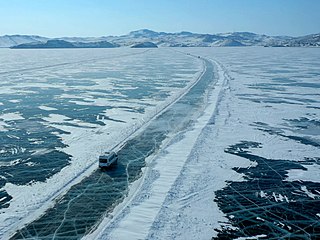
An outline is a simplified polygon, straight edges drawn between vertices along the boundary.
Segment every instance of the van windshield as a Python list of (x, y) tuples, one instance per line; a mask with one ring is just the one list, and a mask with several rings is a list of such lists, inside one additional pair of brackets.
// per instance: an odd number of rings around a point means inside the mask
[(101, 158), (98, 160), (102, 163), (108, 163), (108, 159), (106, 158)]

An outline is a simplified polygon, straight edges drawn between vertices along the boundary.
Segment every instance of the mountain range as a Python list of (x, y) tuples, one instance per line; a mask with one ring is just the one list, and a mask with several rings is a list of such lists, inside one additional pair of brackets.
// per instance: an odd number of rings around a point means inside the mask
[(40, 36), (30, 35), (10, 35), (0, 36), (0, 47), (7, 48), (59, 48), (63, 47), (72, 48), (98, 48), (121, 47), (127, 46), (128, 47), (135, 46), (148, 47), (152, 42), (155, 46), (164, 47), (198, 47), (233, 46), (255, 46), (278, 47), (320, 47), (320, 33), (298, 37), (282, 36), (272, 36), (257, 34), (249, 32), (239, 32), (212, 34), (202, 34), (183, 31), (178, 33), (157, 32), (146, 29), (133, 31), (128, 34), (120, 36), (86, 37), (74, 37), (48, 38)]

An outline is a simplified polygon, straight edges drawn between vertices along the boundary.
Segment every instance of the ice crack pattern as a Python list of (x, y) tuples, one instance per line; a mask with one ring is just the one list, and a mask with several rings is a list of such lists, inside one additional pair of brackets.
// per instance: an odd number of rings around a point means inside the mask
[(320, 236), (319, 207), (320, 201), (320, 183), (309, 182), (305, 181), (285, 181), (288, 170), (296, 169), (307, 170), (303, 163), (290, 160), (273, 159), (269, 159), (250, 153), (250, 149), (262, 146), (258, 143), (245, 141), (228, 147), (225, 152), (231, 154), (253, 161), (257, 163), (256, 167), (246, 168), (238, 168), (233, 170), (244, 175), (245, 182), (232, 182), (225, 188), (216, 192), (216, 201), (223, 212), (227, 214), (228, 219), (235, 228), (231, 229), (227, 227), (222, 228), (215, 239), (232, 239), (242, 237), (253, 237), (258, 235), (262, 235), (261, 239), (318, 239)]
[[(201, 77), (195, 85), (175, 103), (157, 117), (151, 121), (144, 131), (132, 139), (128, 140), (118, 153), (119, 159), (119, 164), (112, 169), (105, 171), (98, 170), (78, 184), (74, 185), (64, 196), (57, 201), (53, 208), (48, 209), (42, 217), (19, 230), (17, 234), (13, 236), (13, 239), (21, 239), (37, 237), (42, 238), (67, 239), (77, 239), (94, 228), (104, 216), (110, 212), (127, 194), (129, 184), (141, 176), (141, 168), (145, 166), (145, 159), (152, 154), (155, 154), (160, 147), (163, 141), (171, 135), (180, 132), (193, 125), (193, 121), (201, 114), (206, 98), (207, 88), (212, 84), (213, 76), (213, 65), (209, 62), (205, 60), (205, 70)], [(197, 59), (178, 53), (180, 55), (198, 61)], [(47, 227), (42, 227), (45, 222)]]
[[(15, 171), (2, 174), (3, 188), (9, 194), (0, 198), (3, 205), (1, 217), (1, 234), (13, 224), (11, 229), (21, 229), (12, 238), (77, 239), (96, 228), (101, 219), (117, 219), (117, 211), (112, 212), (113, 208), (127, 196), (129, 185), (142, 175), (141, 168), (149, 167), (144, 160), (152, 157), (159, 152), (168, 139), (178, 140), (198, 128), (197, 121), (205, 104), (209, 81), (212, 77), (213, 65), (203, 59), (213, 59), (217, 64), (218, 74), (227, 78), (224, 92), (219, 100), (218, 108), (207, 127), (201, 141), (197, 143), (198, 149), (193, 149), (193, 157), (180, 173), (179, 180), (168, 193), (169, 205), (163, 206), (153, 225), (150, 238), (161, 239), (165, 236), (174, 236), (181, 239), (203, 236), (224, 239), (291, 239), (319, 239), (319, 186), (320, 182), (319, 147), (319, 49), (302, 48), (185, 48), (176, 50), (187, 54), (178, 54), (168, 49), (159, 49), (137, 54), (140, 50), (108, 49), (108, 57), (94, 50), (93, 61), (78, 61), (59, 66), (59, 56), (52, 55), (53, 62), (44, 64), (50, 68), (42, 68), (40, 62), (35, 65), (39, 69), (28, 69), (18, 73), (14, 64), (10, 68), (11, 74), (1, 73), (0, 102), (0, 132), (8, 142), (0, 151), (7, 161), (1, 161), (1, 166), (7, 170), (16, 166), (30, 166), (33, 170), (45, 168), (47, 162), (36, 161), (39, 156), (61, 153), (65, 154), (64, 161), (56, 164), (66, 166), (54, 173), (45, 170), (48, 178), (38, 181), (30, 178), (20, 185), (11, 183)], [(107, 150), (122, 138), (127, 140), (119, 152), (120, 162), (115, 168), (105, 171), (95, 171), (97, 165), (92, 165), (102, 150)], [(47, 201), (45, 196), (40, 196), (46, 183), (59, 189), (70, 190), (39, 216), (30, 206), (38, 206)], [(44, 129), (51, 142), (33, 135), (28, 139), (30, 146), (15, 143), (26, 141), (22, 134), (28, 135), (38, 131)], [(71, 179), (77, 179), (77, 175), (88, 176), (70, 188), (56, 179)], [(28, 108), (27, 103), (32, 106), (30, 95), (40, 96), (36, 109)], [(199, 82), (191, 88), (186, 88), (200, 72), (204, 73)], [(21, 190), (25, 195), (28, 189), (31, 205), (17, 194)], [(132, 138), (127, 138), (146, 122), (145, 128)], [(25, 224), (15, 225), (25, 216), (33, 216)], [(116, 228), (114, 233), (127, 233), (121, 226), (109, 225)], [(115, 58), (119, 53), (138, 51), (131, 55)], [(88, 50), (81, 50), (75, 55), (87, 57)], [(154, 177), (145, 181), (157, 181), (162, 177), (155, 172)], [(141, 199), (153, 199), (152, 195), (144, 194)], [(80, 169), (87, 169), (91, 166), (90, 174)], [(172, 101), (176, 96), (183, 96), (177, 101)], [(130, 229), (134, 231), (136, 227), (134, 223)], [(30, 158), (22, 158), (29, 153)], [(186, 205), (181, 206), (179, 199)], [(125, 208), (124, 213), (131, 209)]]
[[(0, 96), (0, 138), (4, 144), (0, 146), (1, 163), (0, 201), (5, 221), (0, 227), (2, 235), (9, 228), (18, 223), (17, 219), (31, 215), (36, 206), (42, 206), (60, 189), (90, 166), (96, 166), (97, 156), (112, 146), (151, 116), (160, 111), (162, 105), (181, 92), (194, 81), (201, 68), (201, 61), (177, 53), (173, 60), (171, 51), (159, 52), (140, 49), (109, 49), (107, 50), (81, 50), (66, 54), (65, 50), (59, 51), (32, 51), (15, 56), (9, 56), (12, 62), (6, 63), (8, 70), (1, 73)], [(124, 188), (134, 174), (130, 174), (130, 179), (120, 174), (135, 172), (143, 165), (142, 160), (156, 148), (161, 139), (155, 135), (145, 151), (134, 146), (128, 145), (135, 161), (129, 164), (119, 165), (117, 174), (105, 172), (103, 177), (94, 176), (92, 180), (102, 187), (114, 182), (119, 182), (119, 186), (112, 190), (111, 199), (100, 199), (112, 208), (115, 199), (121, 198), (126, 193)], [(27, 67), (24, 63), (33, 61), (33, 67)], [(78, 193), (65, 196), (73, 199)], [(82, 224), (83, 219), (71, 224)], [(19, 55), (19, 61), (13, 61)], [(96, 185), (91, 185), (98, 191)]]

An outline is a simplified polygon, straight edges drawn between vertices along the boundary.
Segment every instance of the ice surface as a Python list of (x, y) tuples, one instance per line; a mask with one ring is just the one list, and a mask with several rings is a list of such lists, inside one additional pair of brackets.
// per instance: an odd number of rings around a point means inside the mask
[[(124, 146), (118, 151), (119, 163), (115, 168), (109, 171), (103, 171), (97, 170), (77, 184), (72, 187), (59, 202), (58, 202), (40, 218), (23, 228), (15, 237), (19, 238), (23, 237), (42, 236), (50, 237), (60, 236), (78, 236), (82, 235), (96, 224), (106, 214), (105, 212), (112, 209), (116, 203), (124, 197), (126, 193), (128, 184), (139, 178), (141, 173), (141, 169), (145, 164), (145, 159), (152, 154), (156, 153), (167, 137), (176, 132), (184, 131), (185, 127), (192, 125), (194, 118), (201, 113), (202, 106), (201, 102), (205, 101), (206, 89), (211, 82), (213, 73), (212, 64), (207, 69), (201, 76), (196, 75), (195, 82), (187, 85), (191, 92), (185, 92), (185, 89), (180, 93), (159, 105), (153, 110), (151, 115), (146, 115), (144, 121), (149, 122), (148, 118), (153, 118), (147, 126), (125, 142)], [(42, 229), (43, 222), (46, 222), (51, 226), (46, 229)], [(76, 218), (85, 219), (85, 221), (75, 221)], [(81, 211), (84, 207), (87, 211)], [(86, 200), (91, 198), (91, 202)], [(73, 132), (72, 136), (77, 135)], [(197, 81), (199, 76), (201, 80)], [(107, 204), (101, 204), (102, 201)]]
[[(175, 183), (189, 155), (191, 150), (195, 143), (202, 129), (208, 122), (211, 116), (214, 111), (218, 101), (220, 92), (223, 85), (224, 78), (220, 76), (215, 84), (214, 92), (210, 92), (209, 104), (206, 108), (206, 112), (200, 117), (190, 130), (185, 133), (180, 133), (173, 137), (156, 159), (148, 162), (152, 167), (146, 168), (147, 174), (145, 184), (142, 185), (139, 191), (135, 193), (136, 198), (125, 208), (130, 210), (115, 216), (112, 220), (107, 218), (100, 225), (102, 229), (98, 229), (96, 233), (88, 236), (89, 239), (98, 233), (98, 239), (124, 239), (128, 236), (134, 239), (146, 239), (151, 228), (159, 229), (154, 221), (162, 208), (167, 208), (165, 201), (168, 195), (170, 196), (173, 192), (169, 192)], [(188, 203), (188, 196), (185, 201), (180, 203), (180, 207)], [(165, 238), (173, 239), (173, 236), (166, 236)], [(210, 81), (211, 76), (206, 76)], [(207, 69), (207, 71), (212, 71), (212, 69)], [(210, 234), (205, 235), (210, 238)], [(193, 89), (190, 92), (192, 96)], [(198, 193), (190, 193), (196, 195)], [(138, 229), (137, 224), (140, 226)]]
[[(125, 232), (134, 239), (202, 239), (206, 238), (261, 239), (299, 237), (318, 239), (319, 235), (319, 205), (320, 201), (319, 180), (319, 104), (320, 100), (319, 87), (319, 49), (273, 49), (255, 48), (245, 49), (233, 48), (231, 49), (183, 49), (183, 51), (217, 60), (221, 65), (228, 79), (227, 89), (218, 108), (209, 124), (204, 129), (191, 153), (189, 158), (163, 202), (159, 201), (154, 205), (161, 208), (151, 227), (144, 229), (151, 224), (142, 224), (137, 233), (129, 234), (130, 229), (134, 229), (134, 222), (148, 217), (137, 217), (139, 212), (149, 212), (151, 208), (147, 204), (157, 188), (153, 187), (144, 190), (144, 186), (152, 185), (161, 178), (161, 172), (155, 181), (147, 177), (137, 195), (142, 196), (147, 193), (146, 205), (133, 198), (132, 205), (127, 205), (119, 215), (122, 219), (119, 224), (116, 218), (111, 226), (106, 228), (103, 236), (110, 240), (116, 233), (123, 237)], [(219, 211), (216, 205), (205, 199), (213, 199), (222, 212)], [(155, 158), (155, 168), (162, 158)], [(180, 146), (172, 152), (182, 151)], [(147, 238), (144, 231), (149, 231)], [(163, 185), (168, 181), (163, 180)]]
[[(296, 49), (232, 48), (203, 50), (199, 49), (184, 49), (184, 51), (214, 59), (221, 63), (230, 78), (229, 85), (229, 90), (222, 101), (214, 121), (218, 134), (215, 140), (220, 145), (220, 149), (216, 149), (216, 153), (212, 153), (211, 158), (219, 160), (224, 167), (230, 160), (231, 156), (237, 157), (234, 162), (233, 170), (242, 175), (244, 182), (237, 179), (227, 178), (228, 185), (216, 192), (215, 201), (229, 220), (226, 224), (222, 222), (217, 230), (217, 238), (255, 238), (262, 234), (261, 239), (295, 237), (319, 238), (319, 223), (316, 215), (319, 211), (319, 175), (318, 171), (320, 139), (317, 133), (319, 124), (319, 113), (318, 108), (320, 100), (319, 89), (319, 62), (315, 59), (319, 58), (319, 49)], [(238, 167), (236, 159), (253, 161), (255, 165)]]
[[(123, 49), (122, 52), (94, 51), (89, 53), (100, 56), (88, 61), (88, 52), (84, 51), (83, 60), (50, 65), (50, 63), (35, 68), (15, 69), (0, 73), (3, 80), (1, 100), (4, 104), (2, 109), (7, 112), (10, 108), (19, 110), (19, 112), (1, 114), (3, 119), (7, 120), (9, 125), (1, 124), (4, 130), (14, 131), (16, 136), (22, 136), (19, 144), (25, 147), (27, 151), (18, 151), (12, 155), (8, 153), (17, 148), (9, 143), (0, 151), (5, 161), (15, 161), (18, 157), (22, 158), (14, 164), (18, 170), (29, 172), (30, 176), (19, 179), (15, 168), (9, 168), (12, 164), (4, 164), (7, 169), (2, 171), (6, 173), (2, 193), (7, 196), (3, 205), (1, 233), (7, 236), (11, 233), (8, 229), (15, 229), (42, 214), (52, 199), (95, 170), (98, 157), (101, 152), (110, 149), (123, 140), (186, 91), (196, 79), (202, 66), (200, 61), (178, 54), (173, 59), (169, 50), (156, 53), (151, 51)], [(31, 51), (28, 60), (33, 58), (37, 61), (37, 54), (43, 54), (37, 51)], [(41, 168), (40, 174), (34, 175), (31, 171), (37, 171)], [(65, 52), (53, 53), (63, 57)], [(4, 136), (8, 142), (11, 137), (9, 134)], [(74, 99), (86, 103), (79, 105)], [(14, 128), (12, 121), (18, 122)], [(74, 59), (79, 52), (75, 51)], [(36, 97), (25, 97), (29, 94)], [(49, 159), (59, 158), (59, 161)], [(15, 85), (18, 80), (20, 85)], [(42, 131), (41, 136), (37, 133)], [(42, 175), (41, 171), (47, 173)]]
[[(6, 208), (2, 209), (2, 233), (11, 233), (9, 229), (16, 229), (40, 216), (50, 206), (46, 204), (61, 192), (47, 186), (53, 186), (57, 189), (70, 190), (40, 218), (28, 225), (16, 236), (59, 237), (82, 236), (103, 219), (102, 224), (87, 238), (121, 236), (139, 239), (176, 239), (231, 238), (235, 239), (319, 237), (319, 123), (319, 49), (297, 48), (187, 48), (177, 50), (188, 54), (177, 54), (164, 48), (145, 52), (126, 50), (111, 50), (111, 56), (102, 56), (95, 51), (90, 61), (84, 58), (89, 53), (85, 50), (75, 53), (79, 61), (75, 64), (70, 57), (62, 61), (58, 51), (47, 64), (37, 63), (35, 68), (26, 68), (22, 71), (25, 82), (16, 95), (15, 82), (21, 80), (19, 61), (14, 63), (0, 74), (8, 86), (0, 88), (1, 110), (6, 113), (18, 113), (23, 119), (3, 121), (4, 139), (23, 143), (23, 134), (15, 130), (25, 126), (32, 147), (30, 154), (45, 156), (50, 149), (60, 150), (52, 155), (61, 154), (63, 168), (41, 180), (19, 183), (7, 183), (1, 194), (0, 198)], [(197, 101), (180, 104), (176, 99), (191, 86), (204, 59), (211, 59), (219, 70), (216, 74), (226, 81), (223, 86), (217, 85), (214, 91), (224, 90), (217, 94), (210, 95), (208, 90), (203, 96), (209, 100), (197, 107), (197, 112), (189, 109), (197, 105)], [(101, 150), (106, 149), (132, 133), (150, 119), (153, 120), (122, 147), (119, 166), (110, 171), (94, 171), (97, 165), (92, 165)], [(23, 146), (9, 146), (0, 150), (7, 159), (3, 166), (33, 166), (39, 163), (22, 157), (29, 149)], [(44, 140), (34, 134), (39, 125), (23, 125), (28, 119), (36, 119), (58, 145), (48, 146), (38, 145)], [(18, 107), (24, 104), (24, 95), (35, 94), (50, 96), (33, 104), (37, 110), (31, 114)], [(175, 117), (186, 112), (190, 114), (185, 122), (177, 122)], [(6, 181), (11, 181), (14, 172), (6, 171)], [(199, 95), (196, 87), (189, 93), (195, 97)], [(215, 107), (205, 112), (206, 102)], [(68, 185), (60, 179), (66, 180), (77, 179)], [(109, 203), (110, 207), (100, 206), (99, 202)], [(58, 110), (41, 109), (37, 106), (44, 106)], [(81, 182), (77, 175), (88, 176)], [(103, 140), (104, 144), (97, 144), (97, 139)], [(202, 122), (201, 117), (208, 119)], [(45, 221), (47, 228), (42, 227)], [(16, 221), (22, 215), (22, 220)]]

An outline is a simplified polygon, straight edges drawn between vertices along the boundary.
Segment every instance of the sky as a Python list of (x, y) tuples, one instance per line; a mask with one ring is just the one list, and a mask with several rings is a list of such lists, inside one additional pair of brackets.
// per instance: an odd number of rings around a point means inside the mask
[(320, 33), (320, 0), (28, 0), (0, 0), (0, 35), (24, 34), (51, 37), (76, 36), (98, 36), (123, 35), (138, 29), (148, 29), (156, 31), (173, 32), (188, 31), (198, 33), (219, 33), (245, 31), (270, 35), (279, 35), (300, 36), (315, 33)]

